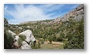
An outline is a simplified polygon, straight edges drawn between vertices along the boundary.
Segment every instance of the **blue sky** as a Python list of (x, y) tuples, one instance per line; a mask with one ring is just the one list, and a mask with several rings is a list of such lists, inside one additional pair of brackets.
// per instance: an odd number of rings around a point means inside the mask
[(75, 8), (81, 4), (4, 4), (4, 16), (8, 21), (10, 24), (17, 24), (28, 21), (32, 21), (45, 20), (54, 19), (58, 17), (61, 17), (67, 13)]

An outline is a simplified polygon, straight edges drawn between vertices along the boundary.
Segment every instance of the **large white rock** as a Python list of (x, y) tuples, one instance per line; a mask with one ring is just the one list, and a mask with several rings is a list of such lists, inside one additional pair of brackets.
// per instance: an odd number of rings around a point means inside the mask
[(28, 42), (32, 42), (36, 41), (36, 40), (33, 35), (31, 30), (27, 30), (22, 32), (18, 35), (23, 35), (27, 38), (24, 40)]

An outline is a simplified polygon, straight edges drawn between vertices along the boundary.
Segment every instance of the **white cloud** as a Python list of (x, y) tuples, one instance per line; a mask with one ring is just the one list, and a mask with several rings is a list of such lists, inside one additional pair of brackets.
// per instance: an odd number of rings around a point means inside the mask
[(65, 6), (64, 4), (59, 5), (61, 4), (57, 5), (59, 4), (45, 4), (47, 5), (43, 5), (39, 7), (41, 8), (45, 11), (47, 12), (51, 12), (61, 8)]
[(6, 6), (5, 11), (9, 14), (15, 18), (13, 19), (8, 20), (9, 22), (9, 23), (14, 24), (18, 23), (17, 24), (22, 22), (29, 21), (42, 20), (46, 20), (47, 18), (51, 19), (50, 18), (47, 14), (46, 16), (43, 11), (41, 11), (43, 10), (35, 6), (31, 5), (30, 5), (26, 7), (23, 5), (15, 5), (15, 10), (8, 10)]

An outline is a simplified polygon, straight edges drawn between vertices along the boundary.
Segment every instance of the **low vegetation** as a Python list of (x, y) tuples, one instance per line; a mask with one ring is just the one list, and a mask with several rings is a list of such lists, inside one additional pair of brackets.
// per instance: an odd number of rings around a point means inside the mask
[[(83, 18), (79, 21), (74, 20), (76, 19), (71, 19), (70, 17), (69, 21), (64, 22), (60, 21), (59, 23), (49, 24), (41, 24), (41, 22), (34, 23), (30, 23), (18, 25), (11, 25), (8, 27), (7, 28), (18, 34), (19, 33), (23, 31), (28, 29), (32, 30), (33, 34), (37, 40), (37, 42), (35, 46), (32, 46), (33, 49), (83, 49), (84, 47), (84, 22)], [(8, 45), (12, 45), (9, 43), (13, 40), (8, 40), (12, 38), (9, 38), (10, 36), (6, 34), (6, 33), (5, 31), (4, 35), (5, 41), (4, 40), (5, 44), (6, 44), (7, 41), (8, 42), (7, 45), (5, 45), (5, 47), (9, 47), (8, 48), (10, 47)], [(57, 42), (62, 43), (64, 44), (53, 44), (53, 42)], [(50, 20), (48, 21), (44, 21), (47, 22), (52, 21)], [(23, 29), (18, 29), (21, 27)]]

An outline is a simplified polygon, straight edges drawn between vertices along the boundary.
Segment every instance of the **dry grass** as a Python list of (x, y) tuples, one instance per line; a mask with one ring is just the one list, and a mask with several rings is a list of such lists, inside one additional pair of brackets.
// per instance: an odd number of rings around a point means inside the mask
[(63, 49), (63, 43), (59, 42), (52, 42), (52, 44), (51, 44), (47, 41), (48, 42), (44, 42), (44, 44), (41, 44), (41, 49)]

